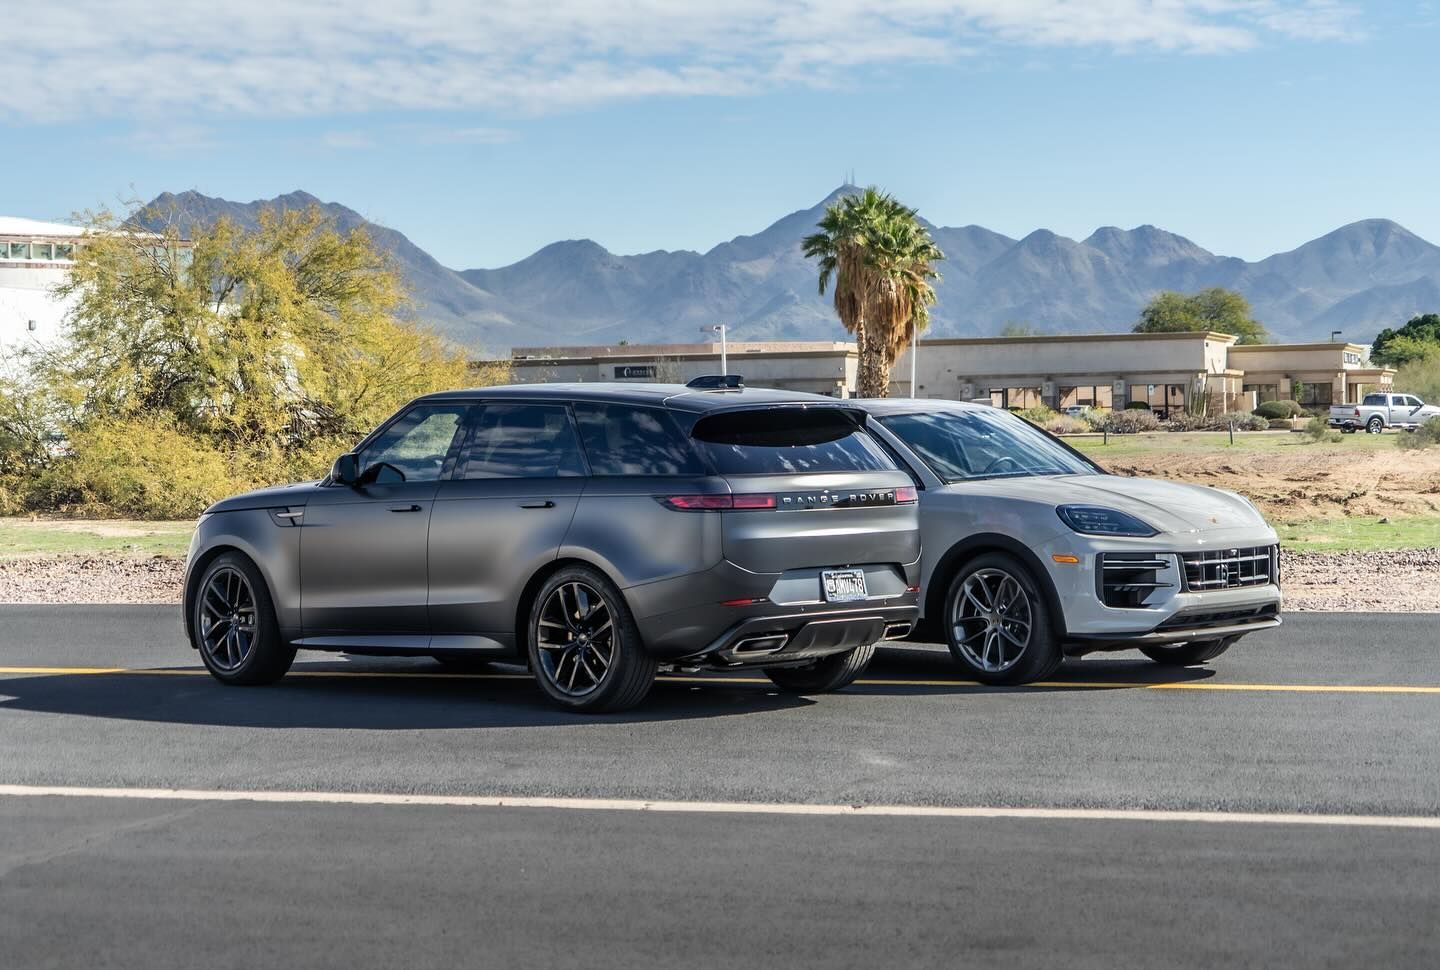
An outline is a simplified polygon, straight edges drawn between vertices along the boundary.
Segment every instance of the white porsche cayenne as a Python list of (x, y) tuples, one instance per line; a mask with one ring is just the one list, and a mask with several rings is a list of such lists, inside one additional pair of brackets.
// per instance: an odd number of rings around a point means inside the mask
[(1158, 663), (1192, 665), (1213, 660), (1246, 634), (1280, 625), (1279, 538), (1250, 501), (1234, 493), (1205, 486), (1111, 475), (1068, 445), (1008, 412), (983, 405), (946, 401), (893, 399), (862, 401), (875, 433), (908, 468), (919, 486), (923, 545), (921, 619), (911, 640), (946, 639), (955, 660), (980, 682), (1023, 684), (1053, 674), (1065, 657), (1105, 650), (1139, 649)]

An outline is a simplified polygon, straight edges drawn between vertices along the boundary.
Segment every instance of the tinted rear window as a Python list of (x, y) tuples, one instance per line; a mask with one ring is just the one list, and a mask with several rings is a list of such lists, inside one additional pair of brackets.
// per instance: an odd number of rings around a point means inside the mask
[(833, 408), (810, 409), (779, 407), (726, 413), (700, 419), (691, 433), (721, 474), (794, 474), (851, 471), (895, 470), (896, 465), (874, 440), (859, 428), (848, 412)]
[(1387, 404), (1387, 396), (1383, 394), (1371, 394), (1365, 396), (1362, 403), (1366, 406), (1383, 406)]
[(700, 459), (664, 409), (615, 404), (576, 403), (573, 408), (585, 452), (594, 476), (658, 476), (703, 475), (707, 473)]

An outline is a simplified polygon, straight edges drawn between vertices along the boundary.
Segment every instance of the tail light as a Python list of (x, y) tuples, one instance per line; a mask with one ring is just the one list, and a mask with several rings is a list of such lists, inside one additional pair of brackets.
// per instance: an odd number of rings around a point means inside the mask
[(709, 495), (682, 495), (656, 496), (658, 502), (671, 509), (681, 511), (738, 510), (756, 510), (775, 509), (778, 503), (774, 494), (711, 494)]
[(913, 504), (918, 502), (918, 492), (915, 486), (902, 486), (896, 488), (894, 494), (896, 504)]

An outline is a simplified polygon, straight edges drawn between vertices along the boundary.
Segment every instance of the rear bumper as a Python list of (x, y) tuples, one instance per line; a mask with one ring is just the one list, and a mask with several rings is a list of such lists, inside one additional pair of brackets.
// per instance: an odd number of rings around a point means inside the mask
[(918, 608), (913, 602), (876, 608), (819, 610), (788, 614), (752, 616), (735, 623), (700, 650), (672, 658), (677, 662), (719, 667), (768, 666), (806, 662), (888, 639), (898, 639), (908, 634), (918, 618)]
[[(865, 600), (841, 605), (822, 601), (818, 576), (821, 567), (776, 573), (754, 573), (725, 560), (710, 570), (624, 590), (648, 654), (665, 662), (709, 656), (722, 665), (765, 660), (761, 647), (730, 653), (732, 646), (750, 636), (785, 636), (783, 648), (768, 652), (798, 660), (835, 653), (884, 638), (887, 625), (917, 622), (918, 595), (907, 588), (919, 585), (919, 564), (863, 564), (870, 596)], [(816, 627), (801, 635), (801, 629), (820, 620), (841, 622)]]

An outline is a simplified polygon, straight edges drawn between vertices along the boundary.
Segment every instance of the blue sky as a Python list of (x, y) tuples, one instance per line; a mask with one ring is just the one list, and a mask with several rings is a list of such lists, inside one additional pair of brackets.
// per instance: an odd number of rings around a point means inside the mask
[(50, 219), (120, 199), (188, 189), (244, 201), (302, 188), (395, 228), (456, 269), (507, 264), (556, 239), (591, 237), (616, 252), (708, 247), (819, 200), (853, 169), (859, 182), (880, 184), (943, 225), (980, 224), (1017, 237), (1041, 226), (1081, 239), (1100, 225), (1158, 224), (1224, 254), (1258, 259), (1360, 218), (1387, 217), (1440, 244), (1440, 77), (1432, 67), (1440, 42), (1440, 2), (1308, 0), (808, 0), (732, 0), (715, 11), (669, 0), (523, 2), (519, 0), (360, 0), (339, 6), (278, 0), (207, 6), (76, 0), (28, 8), (26, 20), (7, 22), (7, 83), (0, 95), (0, 139), (10, 163), (0, 186), (0, 214)]

